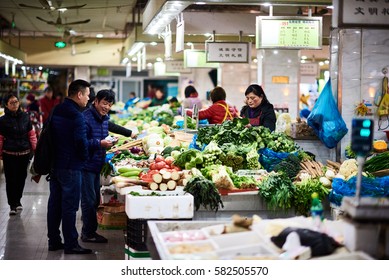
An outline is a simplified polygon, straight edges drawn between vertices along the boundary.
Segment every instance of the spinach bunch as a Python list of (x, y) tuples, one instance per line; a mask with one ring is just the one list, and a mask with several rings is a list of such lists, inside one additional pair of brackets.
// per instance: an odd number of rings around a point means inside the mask
[(259, 185), (259, 190), (258, 194), (262, 196), (268, 204), (269, 208), (275, 209), (280, 208), (284, 210), (290, 209), (293, 205), (293, 202), (295, 187), (292, 182), (285, 174), (281, 173), (275, 173), (273, 172), (263, 179)]

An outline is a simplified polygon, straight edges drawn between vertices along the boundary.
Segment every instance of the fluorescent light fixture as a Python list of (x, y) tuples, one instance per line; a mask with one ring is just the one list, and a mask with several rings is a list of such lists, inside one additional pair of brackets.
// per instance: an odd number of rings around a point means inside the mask
[(128, 52), (128, 56), (133, 56), (141, 50), (145, 45), (143, 42), (137, 42), (135, 43), (134, 43), (130, 50)]
[(105, 36), (103, 34), (99, 33), (100, 34), (96, 34), (96, 38), (102, 38)]
[[(162, 33), (167, 25), (171, 23), (184, 9), (191, 4), (186, 1), (175, 1), (167, 0), (160, 9), (158, 13), (156, 13), (152, 19), (148, 24), (144, 30), (144, 33), (153, 35)], [(146, 11), (147, 9), (149, 7), (146, 7)]]
[(156, 42), (151, 42), (150, 45), (153, 46), (157, 46), (159, 44)]
[(13, 63), (18, 64), (23, 64), (23, 61), (13, 57), (0, 52), (0, 57)]

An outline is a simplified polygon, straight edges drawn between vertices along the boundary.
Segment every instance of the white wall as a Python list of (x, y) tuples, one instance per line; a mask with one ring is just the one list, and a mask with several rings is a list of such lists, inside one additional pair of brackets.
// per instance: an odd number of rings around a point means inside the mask
[[(364, 100), (374, 101), (374, 96), (377, 91), (381, 90), (383, 76), (382, 69), (389, 66), (389, 34), (388, 30), (356, 29), (344, 29), (339, 31), (339, 66), (338, 73), (332, 73), (333, 76), (337, 76), (339, 83), (339, 88), (338, 92), (342, 101), (341, 108), (343, 117), (349, 129), (349, 133), (342, 139), (341, 144), (342, 150), (341, 155), (343, 158), (344, 152), (344, 148), (350, 143), (351, 137), (351, 120), (355, 117), (354, 110), (356, 104)], [(385, 133), (378, 130), (378, 117), (375, 112), (377, 107), (373, 106), (375, 125), (374, 139), (386, 139)]]

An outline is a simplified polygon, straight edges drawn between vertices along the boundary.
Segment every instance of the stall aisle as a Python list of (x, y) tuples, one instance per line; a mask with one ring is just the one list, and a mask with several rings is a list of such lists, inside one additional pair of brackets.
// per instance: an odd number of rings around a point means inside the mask
[[(62, 250), (53, 252), (48, 251), (46, 223), (47, 204), (49, 193), (48, 183), (43, 180), (40, 184), (32, 183), (28, 175), (22, 200), (23, 210), (15, 216), (9, 216), (9, 207), (7, 203), (4, 174), (1, 174), (0, 179), (0, 260), (124, 260), (124, 236), (122, 230), (99, 230), (99, 233), (108, 238), (109, 242), (105, 244), (84, 243), (80, 240), (80, 245), (94, 250), (95, 254), (83, 255), (65, 255)], [(82, 225), (80, 211), (78, 211), (77, 227), (80, 231)]]

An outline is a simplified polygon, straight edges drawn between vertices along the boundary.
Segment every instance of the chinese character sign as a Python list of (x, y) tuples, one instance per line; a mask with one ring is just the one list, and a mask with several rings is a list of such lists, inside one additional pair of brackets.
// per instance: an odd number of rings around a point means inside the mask
[(375, 26), (389, 26), (389, 0), (339, 0), (339, 6), (340, 10), (339, 15), (339, 26), (364, 26), (368, 25)]
[(207, 62), (218, 62), (241, 63), (248, 63), (251, 56), (251, 44), (244, 42), (233, 42), (229, 43), (223, 42), (207, 42)]

